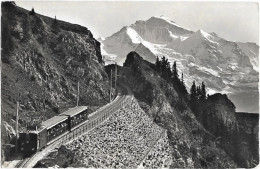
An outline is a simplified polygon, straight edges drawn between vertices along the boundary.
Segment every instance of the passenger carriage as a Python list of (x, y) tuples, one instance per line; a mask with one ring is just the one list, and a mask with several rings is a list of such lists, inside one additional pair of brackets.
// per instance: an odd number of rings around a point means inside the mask
[(79, 107), (75, 107), (68, 110), (63, 113), (59, 114), (59, 116), (68, 117), (69, 125), (70, 132), (72, 130), (80, 124), (85, 121), (88, 120), (88, 115), (89, 113), (88, 106), (77, 106)]
[(47, 146), (51, 142), (56, 138), (60, 136), (69, 130), (69, 122), (68, 117), (62, 116), (54, 116), (54, 117), (46, 121), (42, 122), (42, 126), (44, 126), (46, 128), (47, 132), (46, 136), (47, 138)]

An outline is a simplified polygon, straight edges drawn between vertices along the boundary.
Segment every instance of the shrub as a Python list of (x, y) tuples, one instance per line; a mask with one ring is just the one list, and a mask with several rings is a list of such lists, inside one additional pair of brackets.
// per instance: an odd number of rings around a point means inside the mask
[(34, 8), (32, 8), (32, 10), (28, 13), (31, 15), (32, 15), (36, 14), (34, 10)]

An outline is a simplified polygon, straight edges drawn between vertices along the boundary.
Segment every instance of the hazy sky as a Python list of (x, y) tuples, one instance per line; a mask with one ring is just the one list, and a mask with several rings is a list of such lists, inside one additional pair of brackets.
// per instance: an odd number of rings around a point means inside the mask
[(36, 13), (38, 13), (52, 17), (56, 16), (58, 19), (86, 26), (93, 33), (96, 38), (100, 36), (107, 37), (120, 30), (124, 26), (130, 25), (138, 20), (146, 20), (153, 16), (159, 16), (163, 15), (174, 21), (179, 25), (194, 31), (201, 29), (207, 32), (216, 32), (219, 36), (232, 41), (249, 42), (254, 42), (259, 44), (259, 16), (258, 11), (259, 7), (257, 2), (193, 2), (155, 1), (151, 2), (147, 1), (82, 1), (75, 2), (69, 1), (62, 2), (48, 1), (44, 2), (36, 1), (17, 1), (16, 4), (21, 7), (25, 8), (29, 10), (34, 7)]

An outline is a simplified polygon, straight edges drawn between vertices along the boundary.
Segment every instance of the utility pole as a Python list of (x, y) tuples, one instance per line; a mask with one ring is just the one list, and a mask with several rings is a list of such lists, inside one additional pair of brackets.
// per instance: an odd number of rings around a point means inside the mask
[(110, 77), (111, 75), (110, 82), (110, 103), (112, 99), (112, 79), (113, 81), (112, 76), (112, 70), (111, 68), (111, 72)]
[(77, 90), (78, 88), (77, 93), (77, 106), (78, 108), (79, 100), (79, 82), (78, 80)]
[(15, 138), (16, 147), (15, 150), (17, 154), (18, 151), (18, 120), (19, 116), (18, 118), (19, 110), (19, 101), (17, 101), (17, 105), (16, 118), (16, 140)]
[(116, 93), (116, 88), (117, 76), (117, 63), (115, 61), (115, 91)]

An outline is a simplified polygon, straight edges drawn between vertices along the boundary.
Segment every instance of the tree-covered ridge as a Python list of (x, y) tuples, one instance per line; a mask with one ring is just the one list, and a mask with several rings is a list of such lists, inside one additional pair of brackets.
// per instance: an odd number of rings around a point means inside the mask
[[(230, 161), (223, 161), (223, 158), (220, 163), (214, 163), (226, 153), (226, 154), (233, 159), (238, 166), (244, 166), (251, 167), (258, 163), (257, 154), (258, 150), (254, 150), (258, 143), (254, 138), (256, 134), (250, 134), (249, 139), (241, 138), (241, 135), (245, 135), (243, 131), (239, 130), (240, 127), (236, 118), (236, 107), (228, 98), (226, 94), (217, 93), (212, 95), (207, 95), (206, 85), (204, 82), (198, 84), (194, 81), (190, 88), (190, 95), (187, 91), (183, 74), (179, 72), (176, 61), (171, 65), (168, 60), (164, 57), (156, 59), (156, 63), (152, 64), (144, 60), (136, 53), (130, 52), (124, 65), (133, 70), (127, 73), (129, 80), (126, 81), (133, 91), (135, 95), (143, 106), (147, 113), (150, 113), (156, 123), (167, 125), (166, 128), (172, 125), (176, 125), (176, 120), (172, 117), (179, 117), (187, 130), (191, 129), (190, 140), (195, 146), (196, 142), (193, 139), (199, 135), (206, 146), (200, 145), (205, 154), (197, 166), (206, 167), (214, 167), (225, 168), (228, 166), (232, 168)], [(198, 130), (195, 124), (197, 122), (208, 132), (213, 135), (213, 140), (202, 135), (203, 132)], [(177, 138), (170, 138), (174, 135), (178, 135), (176, 130), (170, 130), (169, 134), (169, 138), (175, 141)], [(170, 104), (173, 112), (169, 109), (164, 109), (167, 107), (166, 102)], [(220, 149), (225, 150), (225, 153), (220, 153)], [(195, 119), (191, 119), (192, 115)], [(250, 146), (247, 145), (250, 141)], [(190, 114), (187, 112), (193, 112)], [(246, 144), (241, 144), (243, 142)]]
[(186, 98), (186, 99), (188, 98), (188, 94), (183, 77), (183, 72), (180, 80), (179, 76), (178, 71), (177, 65), (175, 60), (173, 64), (171, 69), (170, 64), (170, 62), (163, 56), (161, 60), (157, 57), (155, 65), (156, 69), (156, 70), (160, 75), (163, 78), (174, 85), (174, 87), (179, 90), (177, 90), (178, 94)]

